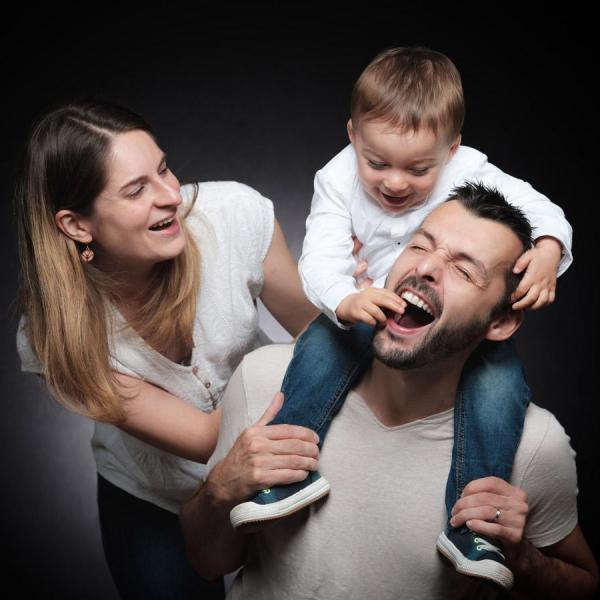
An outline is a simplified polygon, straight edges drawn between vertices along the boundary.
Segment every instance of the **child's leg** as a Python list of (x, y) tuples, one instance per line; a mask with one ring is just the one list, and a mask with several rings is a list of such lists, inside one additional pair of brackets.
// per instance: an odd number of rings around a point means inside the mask
[[(530, 392), (524, 377), (523, 369), (512, 340), (500, 343), (484, 342), (480, 348), (469, 360), (463, 372), (455, 405), (454, 432), (454, 443), (451, 468), (446, 489), (446, 505), (448, 516), (467, 483), (473, 480), (493, 475), (506, 480), (510, 479), (515, 455), (521, 436), (526, 412), (530, 399)], [(512, 584), (512, 574), (504, 565), (504, 557), (495, 546), (465, 528), (454, 530), (449, 525), (438, 541), (438, 547), (455, 565), (459, 571), (472, 575), (489, 578), (507, 588)]]
[[(372, 357), (372, 341), (374, 328), (359, 323), (350, 330), (341, 330), (324, 315), (320, 315), (300, 337), (296, 343), (293, 356), (283, 381), (284, 405), (271, 424), (289, 424), (306, 426), (319, 434), (321, 447), (334, 415), (341, 406), (348, 391), (371, 361)], [(233, 508), (230, 515), (232, 526), (237, 527), (249, 523), (270, 520), (286, 516), (313, 502), (328, 493), (330, 484), (317, 472), (311, 472), (303, 482), (263, 490), (252, 499)]]
[(342, 405), (348, 391), (372, 360), (372, 342), (374, 329), (364, 324), (357, 324), (350, 330), (341, 330), (324, 315), (320, 315), (299, 338), (295, 346), (293, 358), (288, 367), (282, 385), (284, 400), (283, 407), (270, 424), (291, 424), (305, 426), (315, 431), (319, 436), (321, 445), (330, 425), (332, 418)]

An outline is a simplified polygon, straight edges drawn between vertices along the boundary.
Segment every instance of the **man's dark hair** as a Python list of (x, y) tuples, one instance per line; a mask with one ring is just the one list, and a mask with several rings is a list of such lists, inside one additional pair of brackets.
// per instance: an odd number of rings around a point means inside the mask
[[(524, 252), (533, 246), (532, 229), (530, 222), (521, 209), (512, 205), (505, 199), (504, 195), (494, 188), (486, 186), (478, 182), (467, 182), (461, 186), (455, 187), (446, 201), (456, 200), (466, 209), (477, 217), (494, 221), (508, 227), (517, 237), (520, 241)], [(505, 274), (506, 284), (505, 295), (492, 311), (491, 316), (496, 317), (511, 311), (511, 298), (521, 279), (523, 274), (513, 274), (512, 265)]]

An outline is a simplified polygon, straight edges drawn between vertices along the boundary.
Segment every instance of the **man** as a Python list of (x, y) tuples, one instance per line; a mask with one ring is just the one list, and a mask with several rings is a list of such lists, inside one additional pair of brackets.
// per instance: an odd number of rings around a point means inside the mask
[[(444, 492), (452, 452), (454, 403), (461, 372), (468, 357), (483, 340), (506, 341), (522, 323), (522, 313), (502, 309), (513, 291), (508, 284), (513, 265), (524, 249), (517, 232), (524, 219), (496, 193), (480, 186), (473, 186), (479, 196), (470, 204), (457, 189), (454, 198), (432, 211), (390, 272), (386, 287), (398, 293), (407, 290), (429, 303), (434, 319), (425, 325), (406, 327), (392, 315), (374, 337), (374, 360), (334, 420), (320, 456), (315, 433), (303, 428), (283, 425), (267, 426), (282, 405), (280, 393), (262, 415), (266, 399), (278, 390), (292, 352), (291, 346), (267, 346), (246, 357), (231, 381), (224, 401), (220, 440), (209, 465), (215, 468), (181, 513), (190, 557), (204, 576), (212, 577), (246, 564), (234, 583), (231, 598), (409, 598), (494, 597), (498, 590), (485, 581), (458, 575), (435, 550), (437, 534), (445, 525)], [(596, 564), (577, 524), (575, 464), (567, 436), (551, 414), (535, 405), (530, 405), (510, 482), (490, 477), (471, 482), (454, 508), (452, 526), (464, 526), (502, 545), (515, 579), (515, 590), (528, 597), (559, 598), (586, 597), (594, 591), (598, 577)], [(261, 489), (301, 480), (318, 465), (321, 473), (332, 483), (330, 497), (253, 535), (244, 536), (229, 525), (229, 509)], [(497, 218), (479, 210), (487, 203), (497, 207)]]

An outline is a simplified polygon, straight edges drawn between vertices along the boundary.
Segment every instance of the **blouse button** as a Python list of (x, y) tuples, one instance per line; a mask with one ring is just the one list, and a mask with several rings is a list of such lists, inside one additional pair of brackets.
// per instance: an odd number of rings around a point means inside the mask
[(194, 366), (192, 370), (193, 374), (196, 375), (197, 375), (198, 371), (198, 367), (196, 366)]
[(204, 383), (206, 384), (204, 384), (207, 389), (209, 389), (211, 387), (211, 383), (208, 381), (206, 382)]

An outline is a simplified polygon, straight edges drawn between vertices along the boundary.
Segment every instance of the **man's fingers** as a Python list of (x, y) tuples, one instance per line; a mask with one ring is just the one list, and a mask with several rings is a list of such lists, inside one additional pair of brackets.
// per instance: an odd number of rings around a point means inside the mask
[(283, 405), (284, 396), (281, 392), (277, 392), (274, 396), (271, 402), (261, 417), (255, 424), (261, 426), (266, 425), (274, 419)]
[(461, 497), (463, 498), (469, 495), (481, 492), (489, 492), (507, 496), (514, 492), (517, 488), (516, 488), (501, 478), (493, 476), (481, 478), (472, 481), (467, 484), (464, 489)]
[(316, 444), (319, 442), (319, 436), (313, 431), (305, 427), (286, 424), (268, 426), (263, 432), (265, 437), (271, 440), (286, 440), (293, 439)]

